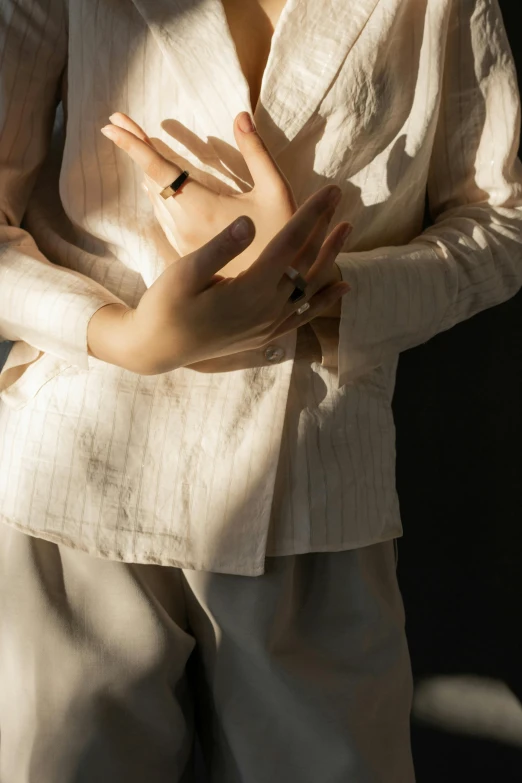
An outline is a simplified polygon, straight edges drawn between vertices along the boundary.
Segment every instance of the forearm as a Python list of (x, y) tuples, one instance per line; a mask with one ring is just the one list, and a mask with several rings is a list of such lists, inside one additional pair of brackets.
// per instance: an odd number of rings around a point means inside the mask
[(339, 385), (354, 380), (405, 350), (418, 346), (440, 333), (484, 310), (506, 301), (517, 293), (522, 285), (522, 207), (497, 209), (483, 205), (470, 205), (458, 209), (407, 245), (382, 248), (371, 251), (344, 254), (340, 261), (344, 279), (352, 285), (351, 298), (343, 300), (339, 331)]
[(0, 93), (7, 98), (0, 101), (0, 277), (0, 337), (15, 343), (1, 372), (0, 389), (4, 389), (16, 381), (29, 365), (37, 362), (43, 353), (53, 354), (84, 369), (88, 369), (87, 324), (96, 309), (110, 302), (121, 302), (112, 293), (93, 280), (46, 258), (31, 235), (21, 227), (37, 175), (50, 152), (53, 124), (64, 71), (67, 66), (68, 48), (66, 6), (61, 0), (40, 0), (36, 3), (25, 0), (5, 0), (0, 17), (0, 48), (3, 57), (0, 72)]
[[(338, 384), (351, 382), (393, 358), (486, 309), (498, 305), (515, 295), (522, 285), (522, 166), (517, 156), (520, 126), (520, 99), (515, 70), (498, 3), (466, 0), (451, 5), (441, 93), (426, 182), (432, 226), (406, 244), (379, 247), (372, 250), (343, 252), (336, 258), (344, 280), (350, 284), (352, 292), (341, 300), (338, 343)], [(328, 323), (328, 319), (317, 319), (317, 324)], [(388, 211), (393, 220), (392, 204)]]

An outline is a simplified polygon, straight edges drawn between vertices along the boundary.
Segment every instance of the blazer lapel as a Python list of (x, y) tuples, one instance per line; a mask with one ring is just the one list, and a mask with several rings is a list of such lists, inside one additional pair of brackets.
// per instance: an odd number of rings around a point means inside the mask
[(359, 0), (353, 3), (346, 0), (288, 0), (273, 36), (271, 49), (262, 85), (259, 109), (261, 124), (275, 130), (271, 153), (278, 156), (299, 132), (313, 114), (328, 90), (345, 58), (351, 50), (380, 0)]
[[(259, 131), (274, 156), (279, 155), (310, 118), (327, 91), (342, 63), (353, 46), (380, 0), (360, 0), (356, 3), (348, 3), (344, 0), (287, 0), (273, 34), (270, 52), (262, 82), (260, 95), (254, 118)], [(198, 103), (193, 112), (201, 118), (208, 136), (214, 135), (236, 147), (232, 129), (233, 118), (243, 109), (252, 112), (247, 81), (242, 72), (221, 0), (132, 0), (170, 64), (175, 79), (186, 86), (187, 101)]]

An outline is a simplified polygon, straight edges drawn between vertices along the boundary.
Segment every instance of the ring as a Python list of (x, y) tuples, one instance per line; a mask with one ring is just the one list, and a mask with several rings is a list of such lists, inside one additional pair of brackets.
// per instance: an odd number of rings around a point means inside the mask
[(291, 266), (287, 266), (285, 270), (285, 274), (300, 288), (303, 290), (306, 288), (307, 284), (306, 280), (302, 277), (298, 271)]
[(305, 289), (300, 287), (301, 286), (296, 286), (290, 296), (289, 299), (292, 303), (295, 303), (300, 300), (305, 296)]
[(298, 301), (304, 297), (307, 284), (306, 280), (302, 277), (298, 271), (291, 266), (287, 266), (284, 273), (295, 283), (295, 287), (289, 298), (290, 301), (294, 303)]
[(287, 266), (285, 270), (285, 274), (293, 281), (297, 279), (300, 276), (298, 271), (294, 268), (291, 266)]
[(178, 190), (188, 177), (189, 175), (188, 171), (184, 170), (173, 182), (162, 190), (160, 194), (165, 200), (172, 195)]
[(310, 308), (310, 304), (307, 302), (305, 303), (297, 309), (296, 313), (299, 315), (301, 315)]

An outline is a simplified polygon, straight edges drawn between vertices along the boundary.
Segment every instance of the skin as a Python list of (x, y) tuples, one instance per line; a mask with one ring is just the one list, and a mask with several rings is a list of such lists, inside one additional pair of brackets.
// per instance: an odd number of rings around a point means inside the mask
[[(160, 191), (180, 175), (181, 167), (158, 151), (142, 129), (128, 116), (121, 113), (111, 115), (112, 125), (101, 128), (102, 132), (133, 159), (142, 168), (156, 215), (167, 237), (182, 256), (184, 264), (188, 253), (202, 247), (235, 218), (245, 214), (252, 219), (256, 232), (253, 242), (230, 262), (220, 267), (220, 279), (244, 276), (269, 244), (289, 223), (296, 213), (295, 201), (289, 184), (255, 130), (241, 131), (241, 120), (249, 117), (244, 111), (235, 117), (233, 129), (237, 144), (254, 181), (254, 187), (246, 193), (219, 194), (199, 182), (196, 170), (176, 194), (165, 199), (160, 195)], [(307, 275), (300, 259), (314, 242), (318, 229), (313, 231), (291, 266), (298, 270), (309, 284), (313, 281), (315, 290), (326, 290), (342, 283), (341, 271), (333, 260), (342, 247), (351, 227), (347, 222), (338, 225), (334, 231), (334, 241), (337, 251), (329, 264), (320, 263)], [(209, 364), (195, 366), (190, 360), (182, 365), (208, 372), (218, 372), (230, 369), (230, 362), (222, 358)], [(338, 303), (337, 298), (325, 307), (315, 309), (314, 318), (326, 311), (328, 317), (334, 317), (332, 311)], [(297, 324), (297, 328), (313, 319), (307, 318)], [(316, 346), (312, 350), (313, 356), (318, 351)], [(302, 302), (292, 306), (297, 308)]]
[[(199, 182), (196, 170), (173, 198), (164, 199), (158, 194), (182, 172), (173, 154), (161, 154), (144, 130), (127, 115), (116, 112), (102, 132), (133, 159), (143, 170), (147, 189), (157, 218), (171, 244), (186, 262), (188, 256), (209, 247), (240, 214), (250, 217), (256, 230), (241, 251), (229, 252), (228, 263), (221, 263), (205, 284), (207, 288), (245, 276), (252, 266), (256, 266), (263, 253), (295, 218), (296, 204), (289, 184), (255, 129), (242, 124), (246, 112), (235, 117), (233, 130), (239, 148), (252, 175), (254, 188), (246, 193), (228, 195), (214, 192)], [(107, 348), (107, 319), (112, 318), (112, 335), (120, 334), (133, 332), (134, 355), (125, 360), (128, 368), (146, 374), (168, 371), (178, 365), (211, 372), (229, 369), (231, 355), (241, 362), (242, 354), (262, 345), (263, 335), (252, 336), (252, 325), (246, 327), (249, 337), (240, 334), (246, 323), (235, 322), (238, 332), (235, 346), (227, 334), (223, 343), (210, 350), (209, 341), (189, 347), (181, 345), (171, 327), (159, 326), (158, 312), (153, 307), (145, 322), (143, 312), (149, 308), (141, 303), (135, 312), (117, 305), (102, 307), (91, 319), (88, 335), (89, 351), (95, 356), (106, 354), (105, 361), (120, 364), (128, 340), (122, 336), (115, 352)], [(313, 313), (276, 319), (279, 332), (272, 327), (268, 342), (278, 335), (286, 333), (291, 322), (296, 329), (317, 317), (339, 317), (341, 312), (339, 292), (346, 293), (349, 288), (341, 283), (342, 275), (334, 260), (352, 227), (346, 223), (338, 225), (321, 247), (325, 226), (317, 223), (304, 242), (292, 264), (308, 282), (307, 298), (296, 305), (286, 304), (294, 309), (312, 297)], [(281, 0), (225, 0), (223, 6), (242, 68), (250, 88), (252, 106), (256, 105), (273, 31), (283, 7)], [(148, 335), (148, 344), (140, 346), (147, 355), (155, 354), (151, 369), (144, 367), (142, 360), (136, 358), (137, 333)], [(171, 346), (178, 342), (176, 350), (157, 351), (157, 340), (170, 333)], [(178, 325), (178, 332), (186, 335), (191, 313), (185, 311), (187, 323)], [(220, 316), (229, 322), (233, 321), (233, 307)], [(210, 358), (197, 359), (203, 345)], [(213, 323), (202, 309), (198, 317)], [(200, 331), (197, 321), (191, 325), (194, 335)], [(218, 334), (221, 324), (214, 323), (214, 332)], [(330, 302), (320, 298), (322, 293), (330, 296)], [(143, 299), (153, 300), (154, 296), (148, 292)], [(165, 259), (167, 267), (175, 257)], [(168, 320), (168, 314), (163, 312), (163, 321)], [(179, 300), (176, 312), (182, 312)], [(282, 267), (283, 279), (289, 282)], [(115, 330), (113, 313), (118, 322)], [(184, 288), (178, 283), (178, 294)], [(162, 275), (155, 285), (161, 285)]]
[[(255, 113), (259, 97), (263, 75), (270, 50), (271, 38), (287, 0), (222, 0), (222, 3), (241, 68), (249, 85), (251, 104)], [(340, 318), (341, 312), (341, 300), (322, 313), (317, 317), (329, 317)], [(342, 280), (340, 269), (336, 265), (333, 271), (338, 280)]]
[(285, 0), (221, 0), (242, 70), (249, 85), (250, 91), (251, 104), (254, 113), (258, 103), (262, 79), (270, 49), (271, 38), (285, 4)]
[[(249, 217), (242, 218), (245, 230), (243, 238), (234, 237), (229, 226), (200, 248), (182, 258), (182, 263), (171, 263), (146, 291), (135, 309), (119, 303), (105, 305), (95, 312), (89, 321), (87, 338), (90, 355), (139, 374), (154, 375), (200, 363), (208, 363), (201, 371), (227, 370), (230, 355), (264, 348), (279, 336), (291, 332), (314, 317), (350, 289), (345, 282), (321, 287), (321, 280), (332, 265), (344, 241), (342, 235), (346, 224), (338, 224), (327, 236), (328, 228), (341, 194), (340, 188), (328, 186), (311, 195), (273, 238), (255, 261), (244, 271), (235, 277), (223, 277), (217, 274), (231, 258), (238, 256), (254, 237), (254, 224)], [(288, 300), (295, 284), (283, 273), (288, 265), (298, 268), (308, 281), (306, 297), (311, 307), (301, 316), (296, 313), (297, 305)]]
[[(161, 190), (179, 176), (182, 170), (174, 153), (167, 158), (148, 137), (143, 129), (127, 115), (118, 112), (110, 116), (112, 124), (101, 129), (102, 133), (108, 137), (136, 163), (144, 172), (147, 191), (157, 218), (171, 244), (182, 257), (199, 248), (235, 219), (245, 214), (252, 219), (256, 228), (254, 240), (242, 253), (223, 268), (222, 275), (234, 277), (248, 269), (278, 231), (284, 227), (296, 210), (296, 204), (290, 185), (256, 131), (246, 132), (242, 129), (241, 121), (247, 113), (243, 112), (236, 116), (233, 127), (235, 139), (252, 176), (254, 187), (245, 193), (219, 193), (200, 183), (197, 170), (192, 166), (190, 176), (175, 195), (165, 199), (160, 196)], [(342, 280), (340, 270), (335, 265), (321, 279), (321, 285), (325, 286)]]

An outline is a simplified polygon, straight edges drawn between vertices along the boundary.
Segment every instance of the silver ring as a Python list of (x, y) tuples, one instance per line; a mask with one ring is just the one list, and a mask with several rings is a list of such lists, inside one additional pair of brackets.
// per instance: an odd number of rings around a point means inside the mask
[(294, 282), (295, 286), (289, 298), (289, 302), (295, 303), (305, 296), (305, 291), (307, 286), (307, 282), (293, 266), (287, 266), (284, 273)]
[(285, 274), (295, 283), (296, 287), (302, 288), (303, 292), (307, 285), (307, 283), (297, 270), (290, 266), (285, 268)]
[(287, 266), (285, 270), (285, 274), (293, 281), (298, 277), (299, 277), (299, 273), (296, 269), (291, 266)]
[(310, 304), (307, 302), (306, 302), (296, 310), (297, 315), (301, 315), (305, 312), (310, 308)]

